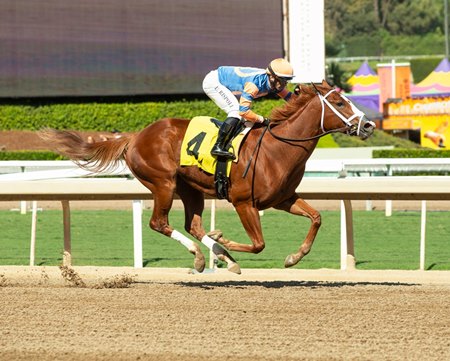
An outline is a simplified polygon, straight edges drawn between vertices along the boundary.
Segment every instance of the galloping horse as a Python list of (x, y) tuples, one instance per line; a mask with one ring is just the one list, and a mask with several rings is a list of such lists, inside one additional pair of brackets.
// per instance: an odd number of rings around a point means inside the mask
[(205, 172), (194, 166), (180, 166), (180, 148), (190, 120), (184, 119), (166, 118), (158, 120), (137, 133), (90, 144), (75, 132), (47, 129), (40, 131), (41, 137), (48, 142), (50, 148), (75, 161), (80, 167), (96, 172), (116, 166), (121, 159), (125, 159), (127, 165), (136, 178), (153, 193), (154, 207), (149, 226), (154, 230), (180, 242), (194, 255), (194, 267), (199, 273), (205, 269), (205, 259), (198, 244), (171, 227), (167, 219), (176, 193), (182, 201), (185, 209), (185, 230), (215, 253), (219, 259), (226, 262), (230, 272), (240, 273), (240, 267), (227, 251), (259, 253), (264, 249), (265, 245), (258, 211), (272, 207), (292, 214), (308, 217), (311, 222), (310, 228), (298, 251), (287, 256), (284, 267), (294, 266), (309, 252), (321, 224), (321, 214), (297, 195), (296, 190), (304, 175), (306, 162), (312, 153), (320, 137), (331, 132), (339, 132), (365, 139), (373, 133), (375, 126), (347, 99), (324, 81), (319, 85), (297, 87), (295, 96), (282, 107), (272, 110), (270, 126), (255, 126), (248, 134), (240, 149), (238, 162), (232, 164), (229, 184), (228, 199), (233, 205), (252, 244), (245, 244), (225, 239), (221, 232), (206, 233), (202, 225), (202, 216), (205, 194), (215, 197), (214, 176)]

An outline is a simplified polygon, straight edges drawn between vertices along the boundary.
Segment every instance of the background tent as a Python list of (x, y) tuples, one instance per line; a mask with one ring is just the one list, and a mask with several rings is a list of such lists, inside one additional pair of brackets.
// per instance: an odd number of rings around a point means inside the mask
[(447, 58), (444, 58), (434, 70), (423, 80), (419, 83), (415, 85), (411, 85), (411, 96), (415, 98), (422, 97), (435, 97), (450, 96), (450, 64)]
[(355, 73), (347, 82), (352, 86), (352, 90), (350, 93), (346, 94), (349, 99), (362, 105), (373, 110), (378, 111), (379, 107), (379, 92), (380, 94), (379, 79), (377, 73), (372, 69), (366, 61), (360, 67)]

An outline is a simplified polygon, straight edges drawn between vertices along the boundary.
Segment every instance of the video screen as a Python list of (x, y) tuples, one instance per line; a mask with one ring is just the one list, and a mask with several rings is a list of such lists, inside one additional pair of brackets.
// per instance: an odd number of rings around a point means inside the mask
[(233, 65), (265, 67), (271, 59), (283, 56), (282, 0), (52, 0), (1, 0), (0, 8), (0, 97), (111, 96), (122, 96), (156, 94), (194, 94), (202, 92), (202, 80), (207, 73), (221, 65)]

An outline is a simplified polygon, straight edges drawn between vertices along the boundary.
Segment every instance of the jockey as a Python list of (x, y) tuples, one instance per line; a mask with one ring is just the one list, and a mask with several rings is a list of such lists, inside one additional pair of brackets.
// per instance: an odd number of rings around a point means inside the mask
[[(228, 152), (225, 148), (231, 139), (230, 138), (237, 126), (241, 121), (241, 119), (257, 123), (261, 123), (267, 126), (270, 120), (257, 114), (251, 110), (252, 103), (255, 98), (263, 97), (270, 93), (275, 93), (284, 100), (288, 101), (292, 93), (287, 90), (286, 86), (289, 80), (293, 79), (293, 69), (290, 63), (286, 59), (279, 58), (272, 60), (266, 69), (253, 68), (247, 67), (223, 66), (207, 74), (203, 81), (203, 89), (208, 96), (215, 102), (217, 106), (227, 113), (227, 118), (220, 127), (217, 140), (211, 151), (212, 156), (220, 156), (233, 159), (235, 158), (233, 154)], [(236, 98), (240, 96), (239, 100)]]

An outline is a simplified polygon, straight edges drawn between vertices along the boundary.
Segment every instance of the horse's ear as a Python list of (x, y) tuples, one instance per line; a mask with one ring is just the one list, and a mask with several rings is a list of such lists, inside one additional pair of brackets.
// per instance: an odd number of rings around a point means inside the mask
[(322, 82), (322, 86), (326, 88), (333, 88), (335, 84), (331, 81), (331, 83), (328, 79), (324, 79)]
[(318, 89), (314, 83), (312, 81), (311, 84), (314, 88), (317, 94), (321, 94), (320, 93)]

